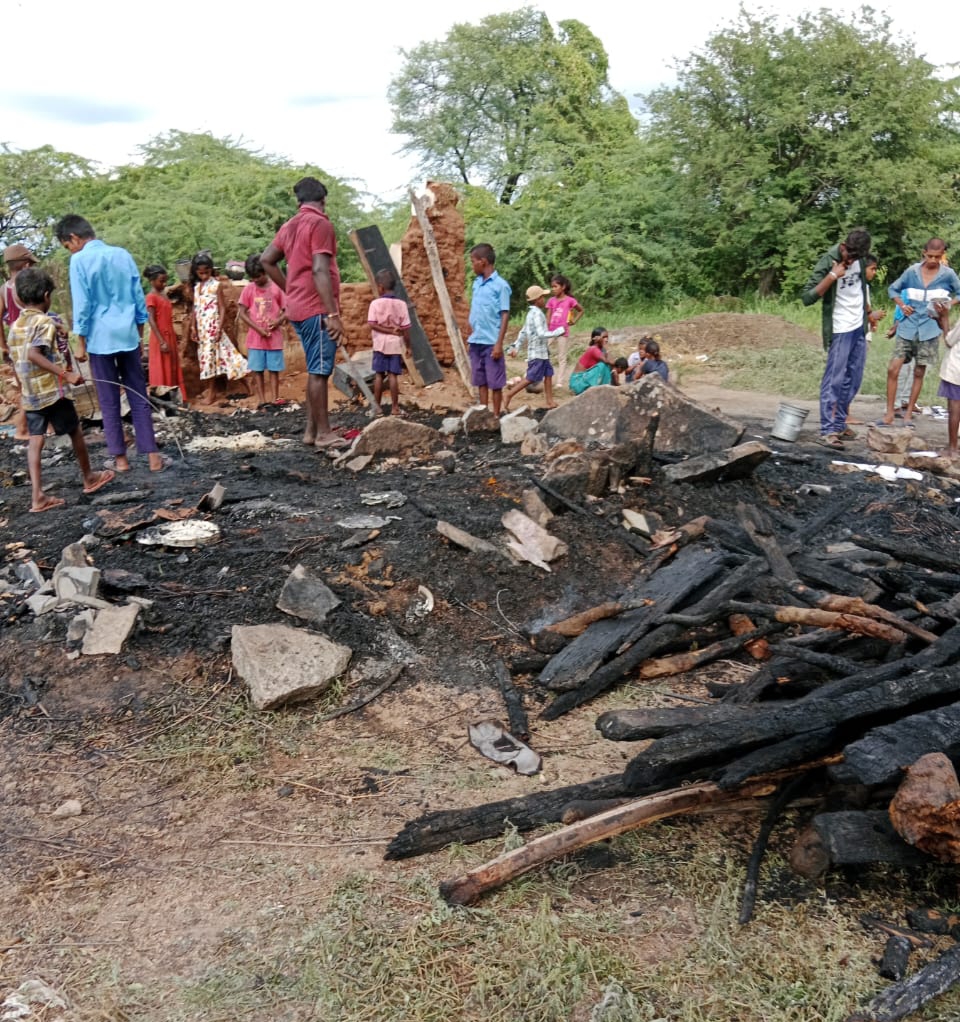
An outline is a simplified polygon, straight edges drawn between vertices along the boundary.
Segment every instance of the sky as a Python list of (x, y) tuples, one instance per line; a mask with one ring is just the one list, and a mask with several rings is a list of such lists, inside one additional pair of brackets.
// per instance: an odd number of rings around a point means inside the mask
[[(404, 138), (392, 134), (387, 88), (403, 61), (400, 51), (444, 36), (454, 22), (477, 22), (490, 14), (532, 6), (545, 12), (554, 24), (569, 17), (583, 21), (602, 41), (610, 58), (610, 83), (638, 109), (636, 95), (673, 80), (673, 64), (703, 45), (709, 35), (735, 19), (741, 0), (688, 0), (684, 3), (629, 4), (619, 0), (542, 0), (528, 4), (486, 0), (458, 6), (442, 0), (319, 4), (293, 0), (277, 5), (243, 0), (200, 7), (139, 4), (130, 0), (49, 0), (39, 7), (28, 0), (5, 0), (3, 25), (9, 59), (0, 98), (0, 142), (21, 150), (48, 144), (109, 167), (137, 161), (137, 146), (172, 128), (240, 138), (253, 148), (318, 166), (373, 197), (394, 201), (420, 182), (414, 159), (398, 154)], [(955, 59), (955, 37), (939, 30), (922, 39), (913, 33), (915, 5), (903, 0), (880, 1), (875, 8), (889, 14), (896, 29), (937, 66)], [(775, 0), (762, 5), (747, 4), (752, 12), (784, 13), (791, 21), (800, 9), (794, 0)], [(36, 36), (34, 44), (21, 50), (15, 41)], [(18, 52), (33, 54), (15, 72)]]

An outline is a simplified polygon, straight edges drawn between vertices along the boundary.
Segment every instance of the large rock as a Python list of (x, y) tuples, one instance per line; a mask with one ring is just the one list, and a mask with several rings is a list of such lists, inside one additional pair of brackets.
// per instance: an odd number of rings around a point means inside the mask
[(283, 612), (319, 625), (324, 622), (329, 612), (340, 605), (341, 601), (324, 583), (301, 564), (297, 564), (287, 577), (276, 605)]
[(725, 451), (697, 456), (664, 468), (664, 475), (669, 482), (716, 482), (743, 478), (753, 473), (756, 467), (768, 459), (773, 451), (759, 441), (750, 441)]
[(716, 411), (712, 411), (692, 400), (655, 374), (649, 374), (636, 383), (619, 387), (611, 386), (594, 387), (546, 414), (540, 424), (541, 432), (558, 437), (570, 437), (609, 444), (638, 439), (646, 432), (651, 416), (659, 412), (660, 419), (654, 445), (656, 451), (682, 451), (694, 454), (725, 449), (734, 446), (743, 434), (744, 426)]
[(232, 663), (239, 676), (247, 683), (254, 706), (259, 709), (272, 709), (288, 703), (306, 700), (324, 691), (346, 669), (353, 651), (321, 635), (282, 625), (269, 624), (252, 626), (234, 625), (232, 629)]
[(119, 654), (126, 639), (132, 630), (140, 610), (139, 606), (134, 603), (120, 606), (109, 606), (98, 611), (92, 626), (84, 633), (82, 649), (83, 655)]
[(365, 428), (350, 452), (352, 458), (363, 455), (407, 457), (430, 453), (442, 446), (443, 442), (438, 431), (425, 425), (409, 421), (393, 416), (376, 419)]
[(524, 408), (515, 412), (502, 416), (499, 422), (499, 426), (501, 434), (501, 439), (504, 444), (520, 444), (526, 436), (537, 429), (537, 420), (523, 414)]

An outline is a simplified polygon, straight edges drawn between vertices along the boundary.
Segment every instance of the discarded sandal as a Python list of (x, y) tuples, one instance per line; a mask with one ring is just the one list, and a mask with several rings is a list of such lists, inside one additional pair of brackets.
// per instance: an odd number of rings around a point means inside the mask
[(839, 438), (838, 434), (831, 433), (819, 436), (815, 439), (815, 443), (825, 447), (837, 450), (844, 450), (845, 446)]

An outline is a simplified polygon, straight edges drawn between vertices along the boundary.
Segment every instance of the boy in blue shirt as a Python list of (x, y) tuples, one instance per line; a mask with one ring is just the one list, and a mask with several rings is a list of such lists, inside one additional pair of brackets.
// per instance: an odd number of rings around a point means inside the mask
[(511, 292), (510, 286), (495, 270), (496, 255), (492, 246), (484, 243), (474, 246), (470, 253), (472, 267), (476, 275), (473, 285), (469, 320), (471, 328), (468, 349), (472, 372), (471, 383), (478, 388), (480, 404), (487, 405), (491, 394), (494, 414), (499, 417), (501, 410), (502, 392), (507, 380), (503, 346), (508, 326)]

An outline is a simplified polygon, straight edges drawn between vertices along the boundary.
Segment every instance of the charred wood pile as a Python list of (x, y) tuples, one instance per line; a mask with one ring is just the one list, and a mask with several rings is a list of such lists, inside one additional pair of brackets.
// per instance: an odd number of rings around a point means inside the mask
[[(465, 809), (432, 811), (410, 822), (393, 838), (386, 857), (401, 858), (500, 835), (507, 821), (521, 833), (558, 821), (567, 824), (442, 885), (441, 892), (451, 904), (467, 904), (545, 861), (666, 817), (764, 802), (767, 813), (748, 867), (741, 923), (751, 916), (763, 850), (778, 818), (788, 806), (801, 802), (809, 818), (790, 854), (791, 866), (807, 878), (819, 877), (832, 867), (881, 861), (908, 868), (960, 861), (960, 790), (954, 765), (960, 761), (960, 535), (951, 510), (923, 504), (913, 519), (879, 501), (852, 516), (848, 493), (829, 501), (804, 522), (742, 503), (728, 518), (704, 517), (655, 544), (630, 591), (528, 636), (534, 649), (550, 655), (535, 679), (498, 677), (515, 720), (517, 694), (547, 696), (539, 717), (551, 721), (620, 686), (687, 672), (715, 660), (735, 657), (755, 667), (738, 683), (710, 684), (693, 704), (602, 712), (595, 725), (606, 740), (643, 743), (624, 771), (586, 783)], [(960, 979), (960, 950), (952, 948), (920, 972), (887, 991), (855, 1019), (898, 1019)], [(915, 938), (891, 925), (882, 974), (902, 981)]]

